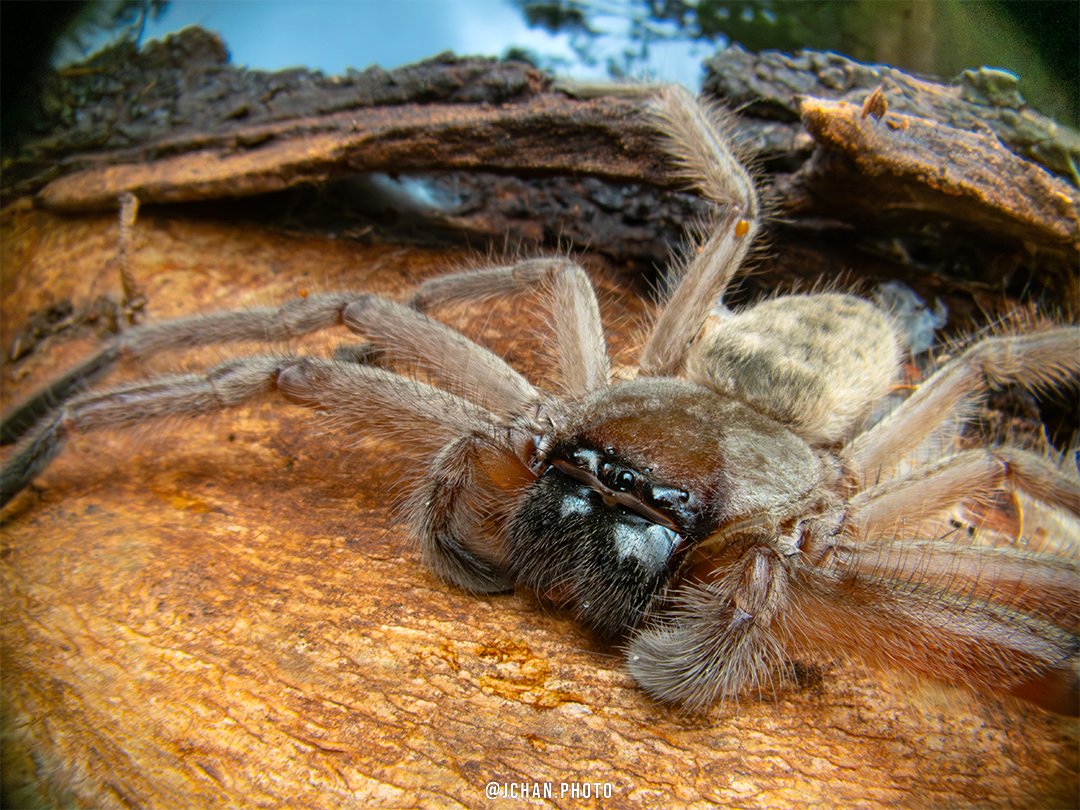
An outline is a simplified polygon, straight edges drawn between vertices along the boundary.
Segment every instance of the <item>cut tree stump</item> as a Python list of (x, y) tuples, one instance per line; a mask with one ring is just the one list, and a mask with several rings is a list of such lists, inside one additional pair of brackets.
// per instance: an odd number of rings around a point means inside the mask
[[(650, 701), (634, 684), (615, 650), (526, 593), (477, 597), (447, 586), (419, 565), (419, 550), (395, 516), (396, 448), (331, 431), (307, 410), (272, 400), (217, 417), (73, 438), (48, 471), (4, 509), (0, 541), (4, 806), (172, 807), (465, 807), (501, 805), (486, 790), (551, 792), (550, 806), (739, 806), (1072, 806), (1079, 787), (1078, 724), (1007, 699), (918, 681), (854, 661), (806, 660), (772, 692), (691, 717)], [(283, 110), (247, 109), (207, 126), (177, 122), (133, 145), (60, 143), (26, 148), (60, 167), (41, 176), (24, 163), (0, 213), (0, 341), (21, 350), (0, 369), (4, 410), (81, 358), (122, 313), (115, 194), (132, 190), (146, 202), (126, 248), (128, 268), (147, 303), (141, 319), (158, 320), (204, 310), (264, 305), (323, 290), (358, 289), (403, 299), (422, 280), (475, 262), (490, 245), (574, 241), (597, 286), (617, 365), (632, 365), (651, 306), (643, 273), (701, 208), (692, 196), (672, 188), (635, 97), (565, 93), (532, 68), (443, 58), (394, 81), (352, 80), (363, 87), (404, 87), (400, 96), (313, 110), (278, 88)], [(896, 278), (949, 305), (956, 330), (1014, 306), (1076, 300), (1076, 188), (1012, 154), (1033, 205), (1004, 205), (987, 185), (964, 195), (873, 158), (874, 170), (859, 167), (868, 150), (830, 143), (808, 104), (805, 127), (790, 120), (762, 175), (780, 220), (741, 295), (748, 299), (786, 285), (825, 278), (858, 286)], [(398, 160), (479, 201), (472, 209), (349, 218), (303, 216), (304, 184), (362, 169), (392, 173)], [(528, 298), (442, 313), (537, 380), (547, 380), (543, 314)], [(828, 190), (843, 176), (871, 190), (878, 170), (908, 191), (890, 224), (868, 226)], [(212, 40), (184, 40), (184, 48), (155, 52), (146, 70), (175, 70), (178, 49), (230, 87), (244, 78), (217, 58)], [(117, 369), (111, 380), (210, 364), (255, 346), (187, 352)], [(928, 116), (905, 110), (868, 120), (839, 108), (852, 126), (916, 136)], [(324, 354), (351, 338), (344, 332), (315, 335), (286, 348)], [(933, 250), (908, 256), (920, 210), (930, 210)], [(977, 275), (956, 258), (988, 256), (988, 239), (998, 253)], [(744, 124), (749, 137), (781, 131), (763, 119)], [(442, 119), (456, 137), (424, 139)], [(246, 127), (279, 128), (261, 142)], [(551, 221), (581, 229), (549, 235)], [(398, 116), (399, 128), (369, 128)], [(1058, 421), (1076, 425), (1071, 404)], [(514, 214), (513, 199), (537, 206)], [(447, 241), (463, 230), (470, 247)], [(176, 109), (199, 109), (188, 97)]]

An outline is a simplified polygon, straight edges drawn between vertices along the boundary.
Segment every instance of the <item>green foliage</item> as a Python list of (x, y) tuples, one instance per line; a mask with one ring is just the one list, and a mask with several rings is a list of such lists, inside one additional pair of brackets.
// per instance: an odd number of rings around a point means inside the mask
[(81, 60), (93, 51), (125, 42), (139, 45), (147, 22), (158, 20), (169, 6), (169, 0), (114, 0), (110, 2), (88, 2), (74, 19), (58, 42), (54, 61), (59, 62)]
[(658, 43), (701, 43), (718, 49), (734, 41), (753, 51), (772, 49), (793, 52), (803, 49), (835, 51), (863, 62), (890, 64), (905, 70), (951, 79), (965, 69), (986, 66), (1001, 67), (1022, 77), (1021, 93), (1045, 112), (1067, 122), (1077, 118), (1078, 25), (1076, 0), (1031, 3), (993, 0), (513, 0), (530, 25), (565, 35), (581, 64), (594, 66), (604, 60), (610, 76), (640, 75), (647, 67), (650, 55)]

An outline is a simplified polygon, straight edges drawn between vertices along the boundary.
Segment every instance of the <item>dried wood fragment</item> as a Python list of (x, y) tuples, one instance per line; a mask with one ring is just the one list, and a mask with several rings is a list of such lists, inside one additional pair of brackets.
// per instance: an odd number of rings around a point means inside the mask
[(1080, 249), (1080, 201), (1073, 187), (1004, 148), (990, 131), (966, 132), (930, 119), (893, 112), (868, 121), (859, 106), (807, 97), (800, 105), (804, 127), (827, 150), (844, 155), (852, 171), (844, 171), (843, 165), (815, 166), (805, 175), (828, 178), (823, 182), (830, 186), (844, 185), (850, 210), (869, 210), (876, 216), (890, 216), (901, 210), (928, 218), (940, 213), (978, 230), (1076, 250)]
[(928, 118), (964, 131), (991, 130), (1011, 150), (1077, 183), (1076, 168), (1080, 163), (1080, 133), (1049, 119), (1026, 105), (1020, 93), (1020, 79), (1009, 72), (987, 68), (964, 71), (955, 82), (948, 84), (915, 76), (888, 65), (864, 64), (832, 52), (801, 51), (793, 55), (769, 50), (756, 55), (735, 44), (722, 50), (706, 62), (707, 75), (702, 89), (741, 109), (749, 105), (751, 113), (797, 122), (802, 97), (811, 97), (860, 104), (880, 86), (894, 112)]
[(580, 102), (549, 93), (510, 106), (421, 104), (365, 108), (315, 119), (300, 119), (239, 130), (193, 149), (147, 161), (143, 153), (120, 152), (81, 156), (79, 167), (46, 184), (35, 197), (40, 205), (61, 212), (99, 211), (113, 208), (122, 193), (135, 193), (145, 205), (260, 195), (353, 173), (440, 170), (500, 171), (596, 177), (670, 184), (639, 100), (601, 99)]

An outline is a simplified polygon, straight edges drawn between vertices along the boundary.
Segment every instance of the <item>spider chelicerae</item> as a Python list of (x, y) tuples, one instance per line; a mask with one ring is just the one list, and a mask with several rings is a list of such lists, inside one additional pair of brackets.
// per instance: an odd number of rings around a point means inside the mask
[[(1039, 389), (1080, 373), (1080, 329), (1047, 323), (983, 337), (941, 366), (898, 406), (885, 407), (896, 384), (903, 346), (892, 317), (864, 298), (836, 292), (783, 296), (734, 312), (722, 300), (759, 231), (760, 205), (753, 181), (732, 150), (717, 112), (673, 87), (658, 94), (650, 107), (668, 153), (716, 213), (683, 263), (641, 350), (636, 377), (614, 382), (594, 291), (584, 271), (567, 257), (541, 258), (430, 279), (404, 304), (361, 292), (311, 295), (276, 308), (212, 313), (135, 327), (122, 333), (31, 405), (63, 401), (39, 420), (8, 419), (9, 434), (21, 436), (0, 481), (5, 504), (40, 472), (73, 432), (214, 412), (272, 393), (322, 412), (342, 431), (393, 438), (418, 459), (404, 511), (427, 565), (441, 577), (474, 593), (526, 587), (572, 611), (588, 628), (623, 643), (630, 672), (651, 696), (697, 709), (763, 685), (803, 654), (848, 653), (978, 689), (1014, 694), (1056, 711), (1077, 712), (1078, 584), (1074, 550), (1080, 495), (1076, 478), (1044, 454), (1010, 444), (965, 448), (957, 441), (974, 405), (992, 387), (1010, 382)], [(425, 313), (449, 304), (532, 291), (548, 297), (559, 377), (557, 393), (536, 387), (497, 355)], [(256, 356), (230, 360), (199, 374), (171, 375), (80, 394), (74, 390), (124, 354), (143, 357), (165, 348), (254, 340), (281, 341), (342, 324), (365, 339), (370, 351), (352, 357)], [(1059, 516), (1068, 532), (1057, 554), (1036, 554), (1016, 542), (974, 542), (952, 531), (956, 511), (1005, 493)]]

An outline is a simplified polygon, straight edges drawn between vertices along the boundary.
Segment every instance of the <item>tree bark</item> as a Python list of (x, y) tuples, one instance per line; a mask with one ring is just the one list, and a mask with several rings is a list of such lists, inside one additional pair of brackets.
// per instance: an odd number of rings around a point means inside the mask
[[(394, 448), (331, 431), (307, 410), (273, 400), (210, 419), (75, 437), (45, 474), (5, 509), (0, 540), (4, 806), (323, 807), (495, 806), (485, 790), (550, 792), (553, 806), (1072, 806), (1080, 768), (1076, 724), (1016, 702), (915, 680), (853, 661), (805, 660), (771, 692), (690, 717), (650, 701), (634, 686), (618, 653), (526, 593), (476, 597), (447, 586), (420, 566), (418, 550), (392, 508), (398, 482)], [(158, 320), (204, 310), (263, 305), (322, 290), (359, 289), (404, 299), (420, 280), (477, 261), (465, 248), (393, 242), (375, 219), (365, 239), (343, 240), (336, 230), (258, 222), (265, 209), (254, 198), (241, 217), (234, 206), (144, 207), (126, 244), (105, 195), (91, 205), (56, 205), (56, 184), (92, 171), (114, 178), (139, 167), (78, 159), (34, 189), (38, 208), (16, 193), (0, 214), (0, 341), (26, 349), (1, 367), (4, 410), (86, 354), (104, 324), (119, 318), (120, 263), (131, 272), (148, 304), (141, 317)], [(565, 182), (606, 200), (592, 175), (633, 180), (638, 190), (670, 203), (672, 231), (693, 214), (695, 204), (669, 188), (636, 99), (580, 99), (547, 93), (497, 109), (463, 100), (452, 128), (515, 140), (499, 157), (468, 163), (469, 145), (423, 139), (446, 112), (445, 99), (395, 110), (412, 145), (432, 147), (428, 168), (480, 166), (532, 176), (541, 171), (591, 175)], [(899, 264), (844, 252), (816, 226), (814, 217), (773, 230), (772, 252), (742, 295), (766, 294), (775, 284), (856, 267), (862, 281), (890, 278)], [(543, 313), (526, 299), (452, 311), (452, 323), (501, 352), (533, 379), (546, 380)], [(616, 363), (630, 366), (651, 304), (627, 256), (616, 262), (590, 252), (585, 260), (598, 289)], [(948, 300), (960, 322), (989, 300), (991, 312), (1009, 304), (996, 283), (905, 266), (903, 277)], [(1042, 224), (1007, 242), (1056, 270), (1036, 295), (1075, 288), (1075, 232), (1061, 240)], [(405, 153), (379, 137), (343, 152), (312, 150), (332, 165), (392, 168)], [(150, 372), (209, 366), (225, 356), (266, 350), (252, 345), (153, 359)], [(538, 153), (571, 131), (590, 162), (542, 166)], [(177, 174), (158, 186), (120, 181), (109, 191), (209, 187)], [(152, 160), (145, 172), (165, 172), (171, 160), (206, 160), (210, 132), (197, 150)], [(345, 333), (314, 336), (288, 348), (325, 354)], [(252, 191), (240, 170), (209, 196)], [(784, 172), (803, 195), (813, 185), (801, 164)], [(114, 381), (144, 375), (146, 366), (118, 368)], [(807, 157), (821, 147), (804, 132), (796, 137)], [(616, 136), (627, 151), (586, 147)], [(1075, 191), (1050, 179), (1044, 187), (1075, 200)], [(549, 184), (546, 201), (571, 200)], [(549, 131), (536, 111), (564, 122)], [(325, 165), (290, 177), (324, 177)], [(613, 109), (626, 115), (596, 132)], [(294, 151), (309, 136), (281, 141)], [(386, 163), (364, 163), (372, 148)]]

